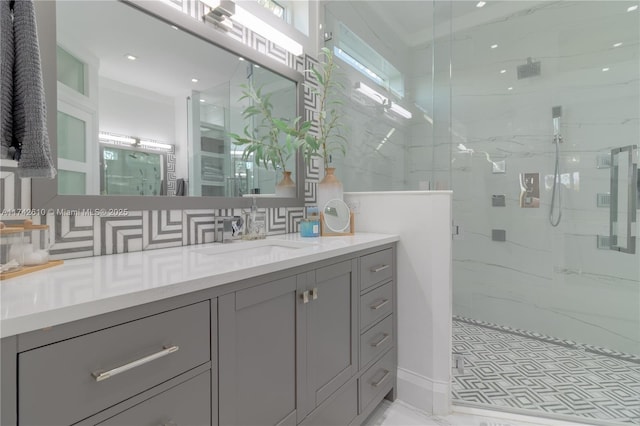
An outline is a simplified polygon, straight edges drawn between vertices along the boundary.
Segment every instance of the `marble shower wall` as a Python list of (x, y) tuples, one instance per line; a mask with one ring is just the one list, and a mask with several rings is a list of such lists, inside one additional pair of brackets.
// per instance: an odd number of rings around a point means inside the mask
[[(453, 19), (451, 100), (452, 104), (452, 178), (454, 222), (461, 226), (462, 234), (454, 243), (454, 314), (634, 354), (640, 354), (640, 252), (633, 255), (597, 248), (597, 237), (609, 235), (609, 208), (597, 206), (596, 195), (609, 193), (609, 169), (596, 166), (615, 147), (640, 143), (640, 18), (627, 10), (628, 2), (584, 1), (578, 2), (522, 2), (522, 10), (469, 26), (462, 20)], [(552, 110), (553, 106), (562, 106), (560, 167), (562, 176), (562, 221), (556, 229), (548, 223), (556, 151), (552, 141)], [(540, 173), (540, 208), (520, 208), (520, 173)], [(518, 79), (516, 68), (529, 60), (541, 62), (541, 75)], [(506, 207), (492, 207), (492, 195), (505, 195)], [(492, 173), (492, 162), (506, 161), (506, 173)], [(492, 230), (505, 230), (506, 242), (492, 241)], [(467, 2), (453, 3), (453, 12), (465, 6)]]
[[(54, 259), (67, 259), (129, 252), (212, 242), (216, 216), (239, 215), (241, 209), (211, 209), (207, 210), (130, 211), (124, 216), (68, 215), (48, 214), (40, 216), (3, 215), (2, 220), (7, 222), (29, 218), (36, 223), (47, 223), (55, 241), (50, 253)], [(30, 210), (31, 204), (31, 179), (22, 180), (17, 176), (16, 162), (3, 160), (0, 169), (0, 211)], [(263, 37), (236, 23), (230, 32), (230, 36), (264, 54), (301, 72), (318, 61), (310, 55), (295, 56)], [(304, 215), (304, 207), (284, 208), (258, 209), (266, 213), (268, 235), (298, 232), (298, 222)], [(314, 158), (306, 167), (305, 192), (305, 205), (316, 205), (316, 192), (321, 162)], [(203, 4), (196, 0), (172, 0), (175, 5), (182, 7), (183, 12), (197, 19), (202, 14)], [(305, 86), (305, 119), (313, 120), (317, 109), (315, 96)], [(306, 84), (314, 84), (313, 79), (307, 79)]]

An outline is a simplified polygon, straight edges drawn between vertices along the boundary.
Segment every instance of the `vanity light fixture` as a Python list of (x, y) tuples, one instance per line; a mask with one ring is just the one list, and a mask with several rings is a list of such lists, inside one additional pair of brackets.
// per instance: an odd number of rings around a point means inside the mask
[(511, 91), (513, 90), (513, 87), (508, 87), (508, 90)]
[(136, 144), (136, 139), (131, 137), (116, 135), (106, 132), (99, 132), (99, 139), (101, 142), (108, 143), (118, 142), (128, 144)]
[(114, 134), (107, 132), (101, 131), (99, 134), (99, 140), (101, 143), (115, 145), (123, 145), (140, 146), (145, 147), (151, 149), (156, 149), (170, 151), (174, 148), (172, 145), (145, 139), (140, 139), (132, 137)]
[(486, 2), (484, 1), (479, 1), (476, 5), (477, 8), (481, 8), (485, 6), (486, 4)]
[(297, 56), (303, 54), (303, 46), (291, 38), (254, 15), (242, 7), (229, 0), (201, 0), (205, 5), (211, 8), (211, 12), (205, 15), (205, 19), (209, 19), (218, 24), (225, 25), (225, 21), (230, 18), (239, 24), (262, 36)]
[(240, 61), (244, 61), (246, 60), (242, 57), (239, 57), (238, 60)]
[(376, 91), (365, 84), (361, 82), (356, 82), (355, 87), (356, 91), (357, 91), (376, 102), (380, 104), (386, 104), (388, 101), (388, 99)]
[(199, 80), (197, 78), (193, 78), (190, 80), (194, 83), (197, 83)]
[(391, 104), (390, 111), (391, 111), (405, 118), (410, 119), (412, 118), (412, 113), (398, 104), (394, 102), (391, 102)]
[(609, 67), (605, 67), (601, 69), (603, 70), (601, 71), (606, 72), (610, 70), (610, 69)]
[(137, 57), (134, 55), (130, 54), (126, 54), (125, 57), (130, 60), (133, 61), (137, 60)]
[(159, 149), (163, 150), (170, 151), (172, 150), (173, 146), (169, 144), (161, 143), (149, 140), (141, 139), (140, 138), (139, 143), (141, 146), (153, 149)]
[(613, 45), (614, 48), (619, 47), (623, 44), (622, 42), (618, 42), (614, 44)]
[(627, 12), (631, 12), (636, 10), (638, 9), (638, 5), (635, 5), (631, 6), (627, 8)]
[(506, 69), (502, 69), (501, 71), (500, 69), (500, 74), (505, 74), (507, 70)]
[(496, 49), (498, 46), (498, 44), (493, 44), (489, 47), (491, 47), (491, 49)]

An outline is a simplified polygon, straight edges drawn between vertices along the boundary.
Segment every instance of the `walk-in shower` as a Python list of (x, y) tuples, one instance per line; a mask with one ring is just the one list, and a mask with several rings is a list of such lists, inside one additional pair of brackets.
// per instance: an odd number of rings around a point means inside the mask
[[(370, 2), (327, 2), (327, 17), (343, 23), (402, 74), (379, 83), (341, 63), (352, 84), (345, 84), (349, 123), (349, 152), (339, 168), (345, 189), (353, 191), (452, 189), (452, 209), (456, 232), (453, 243), (453, 339), (452, 370), (454, 403), (588, 422), (640, 423), (640, 250), (631, 253), (639, 225), (631, 212), (634, 150), (625, 149), (640, 142), (640, 11), (618, 1), (511, 1), (497, 2), (457, 1), (380, 1)], [(412, 111), (412, 118), (382, 116), (377, 101), (352, 103), (355, 81), (362, 81), (386, 97), (400, 96), (388, 89), (394, 82), (405, 89), (397, 101)], [(386, 74), (366, 48), (348, 52), (378, 76)], [(328, 18), (323, 31), (333, 32), (333, 43), (340, 43), (341, 35)], [(390, 127), (397, 131), (381, 146)], [(619, 178), (612, 189), (611, 174)]]
[[(492, 6), (490, 19), (477, 18), (474, 25), (469, 2), (450, 2), (451, 34), (434, 42), (435, 60), (444, 60), (442, 50), (450, 51), (450, 106), (440, 97), (436, 102), (451, 109), (451, 183), (454, 221), (466, 232), (453, 243), (453, 366), (463, 364), (464, 370), (453, 369), (454, 404), (484, 406), (591, 423), (640, 424), (640, 253), (634, 246), (638, 236), (637, 205), (637, 145), (640, 140), (640, 19), (622, 3), (603, 1), (561, 1), (553, 2), (528, 2), (519, 9), (516, 1)], [(470, 150), (501, 156), (510, 164), (505, 174), (492, 174), (478, 156), (468, 156)], [(433, 151), (441, 156), (436, 137)], [(522, 64), (523, 51), (530, 58)], [(504, 238), (494, 238), (497, 229)]]

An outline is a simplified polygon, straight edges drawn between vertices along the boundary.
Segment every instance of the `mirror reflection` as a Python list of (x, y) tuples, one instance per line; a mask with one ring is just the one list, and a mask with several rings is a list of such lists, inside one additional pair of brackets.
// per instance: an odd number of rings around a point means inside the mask
[[(234, 144), (231, 134), (240, 134), (256, 125), (255, 118), (243, 116), (243, 112), (251, 105), (252, 99), (242, 99), (244, 87), (253, 87), (270, 96), (274, 115), (292, 121), (296, 115), (296, 83), (119, 1), (60, 1), (56, 3), (58, 99), (57, 123), (58, 169), (58, 193), (66, 195), (178, 195), (235, 197), (250, 194), (276, 194), (276, 183), (283, 179), (283, 169), (295, 173), (295, 155), (276, 170), (255, 165), (252, 156), (243, 156), (244, 146)], [(295, 190), (290, 194), (277, 193), (278, 196), (295, 196)]]

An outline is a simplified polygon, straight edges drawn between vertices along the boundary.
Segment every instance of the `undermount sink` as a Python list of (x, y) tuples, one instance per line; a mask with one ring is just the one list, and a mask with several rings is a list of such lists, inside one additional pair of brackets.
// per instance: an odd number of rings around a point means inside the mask
[(238, 255), (240, 254), (235, 252), (242, 252), (243, 255), (272, 255), (282, 253), (288, 253), (292, 251), (313, 246), (313, 244), (304, 242), (283, 240), (267, 239), (250, 241), (238, 240), (227, 243), (220, 243), (213, 247), (208, 247), (199, 249), (195, 249), (195, 253), (212, 256), (219, 256), (234, 253)]

